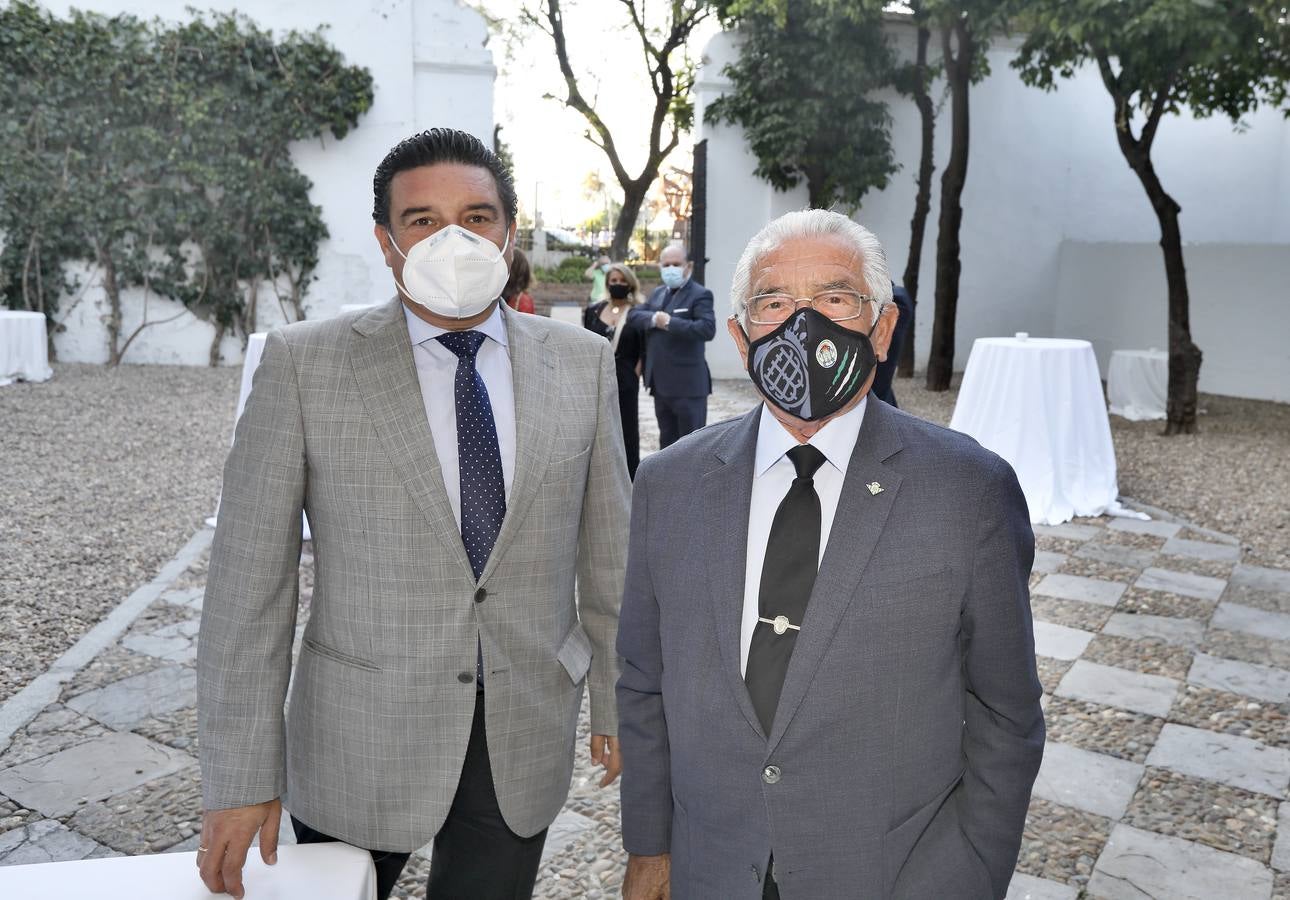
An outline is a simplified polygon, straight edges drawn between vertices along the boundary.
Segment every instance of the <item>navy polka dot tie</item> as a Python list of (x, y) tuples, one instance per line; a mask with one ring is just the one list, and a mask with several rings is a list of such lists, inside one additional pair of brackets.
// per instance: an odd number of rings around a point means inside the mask
[[(505, 486), (496, 426), (486, 386), (476, 367), (476, 356), (486, 336), (478, 331), (447, 332), (436, 338), (458, 358), (454, 382), (462, 539), (474, 576), (479, 578), (489, 558), (502, 524), (506, 509)], [(482, 652), (477, 667), (477, 677), (482, 685)]]
[(484, 334), (474, 331), (444, 333), (436, 338), (458, 358), (454, 384), (460, 494), (461, 532), (468, 558), (476, 579), (481, 575), (499, 532), (506, 508), (505, 488), (497, 433), (487, 389), (476, 368), (476, 356), (485, 338)]

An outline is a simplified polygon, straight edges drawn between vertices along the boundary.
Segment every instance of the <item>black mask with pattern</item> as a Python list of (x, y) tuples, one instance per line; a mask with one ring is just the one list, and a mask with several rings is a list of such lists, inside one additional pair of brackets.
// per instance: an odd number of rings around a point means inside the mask
[(877, 365), (876, 355), (868, 334), (850, 329), (809, 308), (797, 311), (768, 334), (749, 344), (747, 358), (748, 373), (763, 397), (779, 409), (803, 421), (817, 421), (838, 412), (855, 398)]

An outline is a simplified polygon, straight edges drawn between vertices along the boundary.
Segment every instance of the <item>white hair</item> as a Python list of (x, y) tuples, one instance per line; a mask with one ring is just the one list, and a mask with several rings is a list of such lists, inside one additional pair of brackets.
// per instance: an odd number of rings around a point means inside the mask
[(834, 211), (821, 209), (808, 209), (786, 213), (768, 223), (749, 241), (738, 262), (733, 277), (730, 296), (733, 316), (746, 321), (747, 303), (751, 296), (753, 271), (760, 260), (790, 239), (837, 236), (854, 249), (861, 259), (861, 273), (869, 294), (878, 301), (878, 316), (893, 302), (892, 284), (883, 247), (874, 234), (848, 217)]

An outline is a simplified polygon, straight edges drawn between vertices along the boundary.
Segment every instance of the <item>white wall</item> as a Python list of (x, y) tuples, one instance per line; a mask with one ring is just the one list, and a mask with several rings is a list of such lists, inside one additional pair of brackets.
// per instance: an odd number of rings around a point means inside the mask
[[(1164, 275), (1158, 226), (1143, 189), (1120, 154), (1113, 130), (1111, 102), (1094, 71), (1085, 70), (1050, 94), (1024, 85), (1009, 66), (1016, 46), (1000, 40), (990, 54), (991, 76), (972, 90), (969, 168), (963, 199), (962, 260), (955, 363), (961, 370), (976, 337), (1026, 331), (1037, 336), (1096, 337), (1103, 366), (1110, 349), (1164, 345), (1165, 313)], [(1276, 110), (1259, 110), (1238, 134), (1226, 119), (1165, 118), (1153, 154), (1161, 180), (1180, 205), (1193, 303), (1193, 336), (1205, 353), (1201, 390), (1286, 400), (1290, 369), (1261, 334), (1290, 334), (1290, 290), (1284, 260), (1290, 257), (1290, 124)], [(729, 86), (719, 72), (738, 50), (736, 37), (724, 32), (706, 47), (698, 89), (698, 139), (708, 138), (708, 283), (728, 316), (728, 290), (735, 262), (746, 241), (776, 212), (806, 206), (805, 187), (782, 195), (750, 174), (755, 164), (738, 129), (703, 123), (702, 112)], [(856, 217), (884, 241), (893, 275), (899, 282), (907, 261), (921, 125), (913, 103), (892, 93), (886, 97), (893, 118), (892, 141), (901, 168), (885, 191), (868, 195)], [(922, 255), (916, 335), (917, 366), (925, 365), (932, 321), (939, 183), (949, 151), (949, 109), (946, 101), (936, 123), (936, 166), (932, 204)], [(1253, 331), (1254, 343), (1208, 319), (1200, 306), (1217, 293)], [(732, 341), (720, 330), (709, 354), (715, 375), (733, 377), (741, 371)], [(891, 27), (904, 53), (912, 55), (913, 29), (899, 23)], [(945, 86), (932, 88), (940, 101)]]
[[(201, 0), (197, 8), (242, 12), (262, 27), (277, 31), (325, 29), (325, 38), (342, 53), (347, 64), (366, 66), (374, 79), (374, 104), (342, 142), (331, 138), (299, 143), (292, 150), (297, 166), (312, 180), (311, 198), (321, 209), (331, 236), (320, 246), (320, 263), (305, 303), (310, 318), (331, 315), (344, 304), (380, 301), (393, 295), (393, 285), (372, 233), (372, 173), (387, 151), (401, 139), (436, 124), (462, 128), (492, 145), (494, 64), (483, 17), (453, 0), (271, 0)], [(125, 362), (206, 365), (214, 329), (187, 313), (175, 323), (148, 329), (131, 347)], [(107, 358), (103, 299), (88, 296), (55, 340), (60, 360), (102, 362)], [(109, 14), (128, 13), (144, 18), (187, 19), (183, 5), (163, 0), (43, 0), (55, 15), (66, 15), (71, 7)], [(280, 323), (275, 303), (261, 298), (261, 330)], [(149, 318), (164, 318), (181, 308), (177, 304), (153, 301)], [(231, 339), (224, 344), (224, 362), (240, 362), (240, 342)], [(135, 301), (128, 303), (126, 328), (139, 317), (140, 305)]]

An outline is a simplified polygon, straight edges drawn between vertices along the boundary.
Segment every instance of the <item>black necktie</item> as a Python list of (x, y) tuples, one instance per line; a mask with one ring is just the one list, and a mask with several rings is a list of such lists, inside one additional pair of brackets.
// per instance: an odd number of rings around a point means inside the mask
[(766, 548), (759, 590), (759, 620), (754, 630), (747, 659), (745, 681), (755, 710), (766, 734), (770, 733), (784, 680), (818, 570), (821, 523), (821, 505), (813, 483), (813, 475), (825, 461), (824, 455), (810, 444), (790, 448), (787, 454), (796, 469), (796, 477), (775, 513)]
[[(454, 391), (459, 473), (461, 530), (463, 542), (474, 576), (479, 578), (488, 560), (501, 527), (506, 508), (505, 487), (497, 431), (486, 386), (476, 367), (476, 356), (486, 336), (476, 331), (446, 332), (436, 338), (458, 358), (454, 382)], [(482, 646), (477, 663), (477, 680), (482, 685)]]

